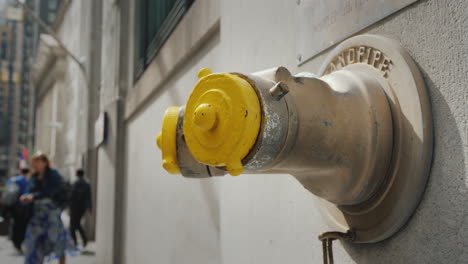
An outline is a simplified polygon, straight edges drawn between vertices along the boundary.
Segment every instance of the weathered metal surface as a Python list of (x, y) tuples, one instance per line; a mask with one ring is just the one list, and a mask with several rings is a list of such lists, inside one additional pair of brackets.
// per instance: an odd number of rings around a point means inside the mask
[(327, 232), (323, 233), (318, 237), (321, 242), (322, 240), (323, 259), (323, 263), (326, 264), (334, 264), (334, 260), (332, 246), (333, 241), (335, 240), (354, 241), (355, 237), (355, 235), (354, 231), (350, 230), (349, 229), (346, 233), (340, 232)]
[(278, 101), (282, 98), (289, 92), (289, 88), (288, 87), (285, 83), (281, 82), (278, 82), (269, 90), (270, 94), (274, 99)]
[(296, 29), (297, 56), (298, 64), (301, 64), (322, 51), (380, 20), (418, 0), (320, 0), (300, 0), (296, 1), (298, 17)]
[[(356, 243), (369, 243), (381, 241), (396, 233), (410, 218), (420, 201), (424, 191), (430, 170), (433, 144), (432, 117), (426, 88), (418, 68), (407, 52), (395, 41), (381, 36), (371, 35), (361, 35), (349, 39), (342, 43), (333, 50), (325, 61), (319, 73), (328, 75), (321, 78), (328, 78), (336, 72), (350, 71), (361, 72), (376, 79), (382, 86), (388, 99), (392, 114), (393, 131), (393, 143), (391, 161), (384, 181), (375, 195), (370, 199), (360, 204), (345, 206), (338, 206), (322, 199), (325, 215), (329, 217), (332, 228), (344, 231), (352, 228), (356, 233)], [(358, 52), (363, 56), (357, 57)]]
[(195, 178), (204, 178), (211, 177), (210, 173), (207, 166), (203, 164), (198, 162), (192, 155), (185, 142), (183, 131), (183, 121), (184, 117), (185, 107), (181, 107), (179, 114), (179, 116), (176, 133), (177, 158), (179, 167), (181, 173), (184, 177)]
[(392, 133), (391, 115), (385, 94), (380, 84), (372, 77), (361, 72), (341, 71), (320, 78), (292, 76), (285, 68), (279, 67), (276, 73), (276, 80), (286, 83), (290, 88), (290, 92), (286, 95), (292, 102), (288, 102), (288, 111), (296, 113), (297, 122), (291, 122), (291, 132), (278, 157), (273, 168), (277, 172), (288, 173), (296, 177), (306, 189), (318, 196), (336, 204), (345, 205), (358, 204), (372, 197), (385, 177), (385, 173), (390, 160)]
[(270, 94), (270, 89), (275, 86), (275, 82), (252, 75), (244, 76), (253, 86), (257, 90), (257, 94), (260, 99), (262, 111), (262, 122), (261, 131), (254, 148), (250, 151), (250, 155), (244, 158), (244, 168), (248, 171), (265, 170), (270, 167), (280, 152), (284, 144), (287, 135), (288, 127), (288, 108), (285, 100), (280, 98), (279, 100)]

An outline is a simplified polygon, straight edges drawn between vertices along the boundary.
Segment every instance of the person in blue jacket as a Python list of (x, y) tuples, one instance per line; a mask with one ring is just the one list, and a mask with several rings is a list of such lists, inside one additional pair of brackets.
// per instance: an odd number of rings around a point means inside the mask
[[(17, 250), (21, 251), (21, 246), (23, 241), (24, 241), (26, 229), (31, 213), (30, 206), (22, 203), (19, 200), (10, 208), (13, 221), (12, 225), (11, 234), (11, 239), (14, 245)], [(22, 195), (26, 193), (28, 188), (29, 168), (22, 168), (19, 175), (13, 177), (8, 180), (7, 184), (16, 184), (18, 187), (19, 195), (17, 199)]]
[(16, 176), (13, 177), (8, 180), (7, 184), (10, 182), (17, 184), (18, 187), (21, 195), (25, 193), (26, 193), (28, 187), (29, 169), (27, 168), (23, 168), (19, 171), (21, 172)]
[(28, 192), (21, 196), (20, 200), (25, 203), (33, 203), (33, 214), (28, 224), (23, 249), (26, 264), (42, 264), (46, 258), (51, 259), (58, 258), (60, 264), (65, 264), (67, 251), (76, 251), (70, 235), (65, 228), (61, 220), (61, 216), (64, 193), (63, 193), (65, 184), (62, 177), (59, 172), (51, 167), (48, 157), (44, 154), (35, 154), (32, 158), (31, 163), (34, 170), (28, 186)]

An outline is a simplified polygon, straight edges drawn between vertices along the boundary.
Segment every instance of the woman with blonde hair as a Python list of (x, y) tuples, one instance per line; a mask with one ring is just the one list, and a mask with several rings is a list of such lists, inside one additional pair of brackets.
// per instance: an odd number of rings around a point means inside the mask
[(34, 171), (30, 180), (27, 193), (21, 196), (20, 200), (25, 203), (33, 203), (33, 214), (28, 224), (25, 240), (23, 247), (26, 264), (42, 264), (47, 256), (48, 259), (58, 258), (60, 264), (65, 264), (66, 252), (75, 250), (73, 243), (61, 220), (62, 206), (64, 197), (64, 182), (62, 177), (59, 172), (51, 167), (48, 157), (44, 154), (39, 153), (32, 156), (31, 163)]

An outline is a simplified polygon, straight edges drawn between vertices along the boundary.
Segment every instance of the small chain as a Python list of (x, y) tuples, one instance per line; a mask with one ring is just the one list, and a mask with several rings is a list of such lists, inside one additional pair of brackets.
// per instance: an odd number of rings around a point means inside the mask
[(356, 235), (354, 231), (350, 230), (349, 229), (346, 233), (338, 232), (327, 232), (320, 234), (318, 238), (321, 242), (322, 240), (323, 258), (323, 263), (326, 264), (334, 264), (332, 245), (333, 240), (346, 240), (351, 241), (355, 240)]

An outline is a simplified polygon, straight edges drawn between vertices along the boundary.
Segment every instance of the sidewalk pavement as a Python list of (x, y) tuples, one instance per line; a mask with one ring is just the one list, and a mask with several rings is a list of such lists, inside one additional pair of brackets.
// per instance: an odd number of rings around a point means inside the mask
[[(18, 253), (9, 240), (4, 236), (0, 236), (0, 264), (20, 264), (24, 263), (24, 257)], [(95, 253), (95, 243), (90, 242), (86, 248), (86, 249), (81, 252), (78, 256), (72, 257), (67, 257), (66, 264), (96, 264)], [(53, 264), (57, 263), (57, 261), (52, 261)]]

